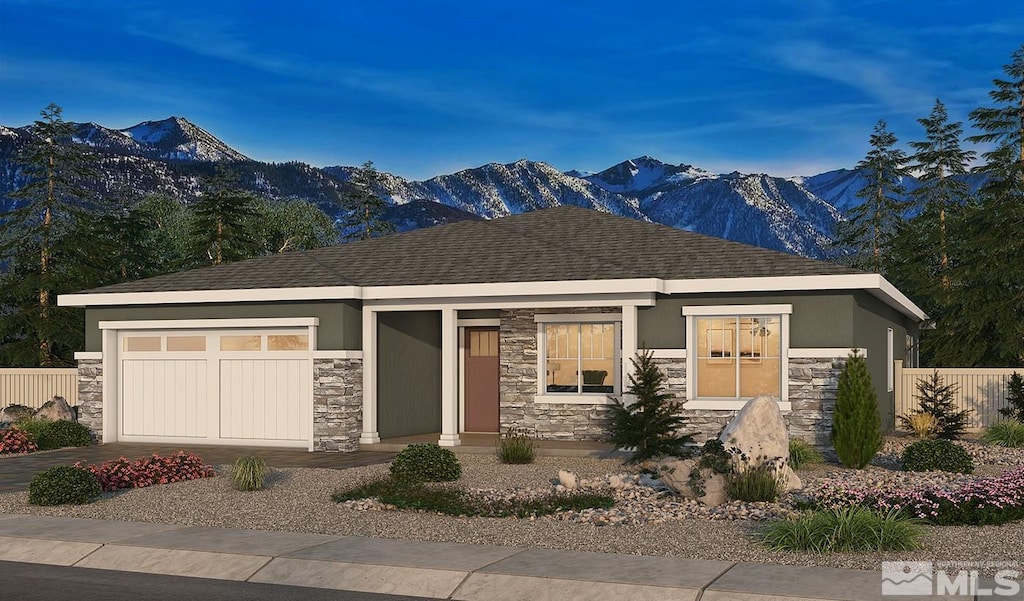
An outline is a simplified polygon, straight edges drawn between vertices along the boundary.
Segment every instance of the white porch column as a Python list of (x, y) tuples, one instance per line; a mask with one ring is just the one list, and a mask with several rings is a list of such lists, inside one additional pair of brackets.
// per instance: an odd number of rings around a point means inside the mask
[(460, 446), (459, 430), (458, 387), (458, 331), (456, 311), (453, 307), (443, 307), (441, 311), (441, 433), (438, 445), (443, 446)]
[(628, 395), (624, 393), (629, 385), (629, 375), (632, 371), (631, 359), (635, 356), (638, 350), (638, 310), (636, 305), (622, 305), (622, 323), (621, 328), (622, 346), (621, 350), (622, 376), (623, 403), (628, 405), (634, 401), (633, 395)]
[(120, 379), (119, 375), (118, 344), (118, 330), (105, 329), (101, 331), (102, 381), (102, 426), (103, 430), (102, 437), (104, 443), (118, 442), (119, 429), (118, 425), (120, 421), (118, 416), (119, 400), (119, 392), (117, 384)]
[(364, 305), (362, 313), (362, 380), (363, 384), (362, 397), (362, 431), (359, 440), (360, 444), (372, 444), (381, 442), (377, 424), (377, 372), (376, 368), (378, 319), (377, 312), (371, 308)]

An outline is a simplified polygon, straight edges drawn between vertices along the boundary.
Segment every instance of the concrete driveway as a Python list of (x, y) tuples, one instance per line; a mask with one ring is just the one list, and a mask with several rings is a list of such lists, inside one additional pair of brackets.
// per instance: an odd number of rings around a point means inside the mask
[(238, 456), (257, 455), (263, 457), (269, 466), (277, 468), (308, 467), (343, 469), (387, 462), (394, 458), (395, 453), (363, 451), (348, 453), (311, 452), (300, 450), (251, 447), (176, 445), (133, 443), (112, 443), (12, 456), (0, 456), (0, 493), (25, 490), (33, 477), (39, 472), (54, 466), (71, 465), (78, 461), (90, 463), (99, 463), (123, 456), (134, 459), (154, 454), (169, 455), (183, 450), (197, 453), (208, 465), (232, 464)]

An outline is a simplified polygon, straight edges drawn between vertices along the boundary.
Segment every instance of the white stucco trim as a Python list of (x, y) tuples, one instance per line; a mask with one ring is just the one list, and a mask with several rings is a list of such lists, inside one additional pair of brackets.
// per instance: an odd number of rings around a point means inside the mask
[(378, 426), (377, 401), (377, 348), (378, 326), (377, 312), (368, 307), (364, 307), (362, 313), (362, 333), (363, 349), (362, 380), (363, 384), (362, 397), (362, 429), (359, 440), (359, 444), (374, 444), (380, 442)]
[[(592, 301), (581, 302), (581, 297), (620, 294), (647, 297), (652, 305), (655, 294), (675, 294), (864, 289), (906, 315), (921, 321), (927, 318), (925, 312), (878, 273), (747, 278), (717, 278), (682, 280), (665, 280), (654, 278), (453, 284), (407, 286), (350, 286), (178, 291), (64, 294), (58, 296), (58, 306), (92, 306), (218, 303), (329, 300), (429, 300), (435, 303), (448, 299), (478, 299), (472, 304), (483, 307), (487, 298), (498, 302), (499, 298), (527, 300), (523, 307), (542, 306), (535, 303), (545, 297), (571, 297), (576, 306), (595, 306)], [(501, 301), (498, 308), (514, 308)]]
[(232, 319), (199, 319), (165, 320), (111, 321), (100, 321), (97, 326), (101, 330), (123, 330), (132, 329), (136, 330), (195, 329), (226, 329), (249, 328), (302, 327), (319, 326), (319, 317), (307, 317), (305, 318), (254, 318)]
[(102, 352), (80, 351), (74, 353), (74, 360), (102, 360)]
[(459, 327), (500, 327), (500, 318), (467, 318), (465, 319), (458, 319), (457, 322)]
[(653, 358), (658, 359), (685, 359), (687, 356), (687, 349), (650, 349)]
[(760, 314), (769, 315), (773, 315), (792, 314), (793, 309), (791, 304), (765, 304), (763, 305), (691, 305), (682, 307), (682, 316), (689, 316), (694, 315), (698, 316), (737, 315), (756, 315)]
[(569, 314), (535, 314), (534, 321), (537, 323), (561, 323), (606, 322), (621, 321), (623, 314), (609, 313), (591, 313)]
[(614, 404), (614, 400), (605, 394), (538, 394), (533, 397), (536, 404), (562, 404), (585, 405), (609, 405)]
[(791, 348), (789, 351), (789, 357), (802, 359), (811, 358), (845, 358), (855, 351), (859, 352), (862, 356), (867, 356), (867, 349), (861, 348), (828, 348), (823, 347), (819, 348)]
[(363, 359), (363, 351), (359, 350), (318, 350), (312, 352), (312, 359)]

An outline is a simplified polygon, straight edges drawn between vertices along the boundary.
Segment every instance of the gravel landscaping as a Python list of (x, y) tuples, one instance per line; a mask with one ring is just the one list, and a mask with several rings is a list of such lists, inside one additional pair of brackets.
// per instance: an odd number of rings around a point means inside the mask
[[(531, 519), (450, 517), (432, 513), (390, 510), (371, 500), (334, 504), (330, 494), (387, 474), (386, 464), (340, 470), (304, 468), (273, 470), (265, 490), (238, 493), (225, 476), (104, 494), (98, 502), (82, 506), (38, 507), (27, 505), (27, 492), (0, 494), (0, 513), (21, 513), (206, 526), (351, 535), (499, 545), (771, 563), (876, 569), (883, 559), (983, 562), (1017, 560), (1024, 545), (1024, 522), (982, 527), (956, 526), (927, 527), (923, 550), (902, 553), (818, 555), (768, 551), (758, 541), (757, 530), (764, 522), (796, 513), (792, 496), (777, 505), (734, 502), (714, 509), (666, 495), (648, 487), (631, 485), (611, 490), (617, 499), (613, 509), (563, 513)], [(540, 457), (530, 465), (501, 465), (490, 455), (462, 455), (463, 476), (457, 484), (485, 495), (529, 494), (553, 489), (551, 481), (561, 468), (576, 472), (582, 480), (606, 484), (610, 475), (632, 473), (616, 459)], [(847, 470), (831, 464), (811, 466), (798, 472), (810, 492), (823, 482), (839, 480), (865, 483), (895, 480), (906, 483), (953, 483), (967, 476), (934, 472), (914, 474), (887, 469), (885, 455), (899, 455), (903, 439), (889, 440), (877, 463), (862, 471)], [(999, 473), (1001, 465), (1023, 465), (1024, 456), (966, 443), (976, 461), (989, 461), (978, 473)]]

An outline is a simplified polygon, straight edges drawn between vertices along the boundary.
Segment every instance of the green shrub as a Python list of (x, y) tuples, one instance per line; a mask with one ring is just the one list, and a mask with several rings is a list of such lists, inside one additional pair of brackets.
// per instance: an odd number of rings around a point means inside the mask
[(634, 450), (628, 462), (636, 463), (659, 456), (689, 456), (687, 445), (692, 441), (692, 435), (678, 433), (686, 427), (687, 421), (682, 412), (684, 401), (673, 400), (673, 395), (665, 391), (666, 376), (654, 362), (652, 353), (645, 349), (632, 358), (633, 373), (629, 374), (630, 387), (625, 392), (635, 397), (634, 401), (627, 405), (620, 399), (614, 398), (610, 410), (609, 434), (607, 441), (619, 449), (630, 448)]
[(262, 457), (256, 456), (244, 456), (236, 459), (233, 470), (233, 482), (236, 490), (243, 491), (255, 491), (263, 488), (268, 470), (266, 462)]
[(954, 440), (960, 438), (967, 426), (969, 410), (959, 410), (955, 403), (955, 395), (959, 388), (957, 384), (945, 384), (941, 375), (935, 370), (930, 377), (917, 382), (917, 397), (919, 404), (919, 409), (906, 416), (899, 417), (905, 427), (914, 428), (914, 417), (923, 414), (932, 416), (935, 421), (933, 433), (939, 438)]
[(457, 480), (461, 475), (461, 466), (453, 452), (436, 444), (414, 444), (408, 446), (397, 455), (390, 466), (390, 472), (393, 478), (400, 481), (421, 482), (443, 482)]
[(100, 485), (94, 476), (86, 470), (74, 467), (58, 466), (39, 473), (33, 478), (29, 485), (29, 504), (47, 506), (67, 504), (87, 504), (96, 499), (101, 493)]
[(776, 502), (784, 488), (784, 484), (777, 475), (773, 463), (767, 463), (745, 469), (729, 475), (727, 485), (727, 493), (730, 499), (748, 502)]
[(973, 472), (974, 464), (968, 452), (962, 447), (948, 440), (943, 439), (920, 440), (905, 448), (902, 455), (903, 470), (916, 472), (936, 470), (968, 474)]
[(497, 455), (500, 462), (506, 464), (528, 464), (533, 462), (536, 450), (534, 442), (528, 431), (524, 428), (509, 428), (500, 438), (498, 444)]
[(805, 441), (800, 439), (791, 439), (789, 443), (789, 461), (792, 468), (797, 469), (804, 465), (824, 462), (824, 458), (820, 451), (813, 447)]
[(1024, 423), (1013, 421), (999, 422), (987, 429), (984, 436), (985, 440), (991, 444), (998, 446), (1016, 448), (1024, 447)]
[(331, 498), (337, 502), (375, 497), (382, 502), (400, 509), (411, 509), (437, 512), (455, 516), (500, 517), (527, 517), (552, 514), (558, 511), (609, 508), (614, 504), (614, 499), (607, 495), (591, 493), (552, 493), (533, 498), (489, 499), (474, 495), (457, 488), (429, 486), (416, 482), (391, 479), (372, 480), (352, 490), (335, 493)]
[(918, 540), (922, 533), (920, 525), (914, 521), (903, 517), (895, 510), (880, 514), (862, 507), (849, 507), (840, 509), (807, 513), (794, 520), (785, 520), (772, 523), (762, 533), (762, 542), (772, 550), (797, 551), (808, 551), (818, 553), (888, 551), (902, 551), (920, 548)]
[(1007, 407), (999, 409), (999, 413), (1005, 417), (1016, 421), (1020, 423), (1024, 423), (1024, 378), (1020, 373), (1014, 372), (1009, 378), (1007, 386)]
[(881, 421), (877, 407), (877, 398), (864, 357), (855, 352), (848, 357), (845, 367), (839, 376), (837, 396), (833, 418), (833, 443), (840, 460), (844, 466), (860, 469), (867, 465), (876, 454), (883, 444)]
[(16, 427), (25, 432), (32, 438), (40, 450), (50, 450), (68, 447), (88, 446), (93, 444), (92, 433), (88, 428), (76, 422), (64, 420), (50, 421), (46, 420), (28, 419), (17, 423)]

